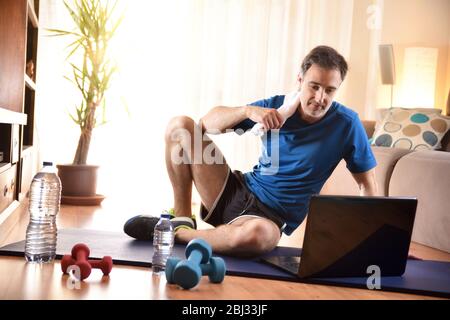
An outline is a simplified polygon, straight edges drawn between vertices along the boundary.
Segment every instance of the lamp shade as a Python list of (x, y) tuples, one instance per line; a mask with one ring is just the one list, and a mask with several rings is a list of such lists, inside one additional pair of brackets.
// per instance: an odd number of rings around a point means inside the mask
[(410, 47), (405, 49), (403, 68), (401, 104), (406, 107), (426, 107), (433, 108), (435, 101), (436, 80), (437, 68), (438, 48), (416, 47)]
[(386, 44), (387, 45), (379, 45), (379, 56), (381, 75), (382, 84), (391, 85), (395, 84), (395, 65), (393, 47), (394, 46)]

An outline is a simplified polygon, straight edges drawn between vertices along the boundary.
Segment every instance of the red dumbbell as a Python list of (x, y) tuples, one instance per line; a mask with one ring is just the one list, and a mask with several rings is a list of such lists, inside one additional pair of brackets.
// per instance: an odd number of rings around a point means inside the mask
[(100, 269), (104, 275), (108, 275), (111, 272), (113, 263), (112, 264), (112, 259), (110, 256), (106, 256), (101, 260), (88, 260), (90, 252), (89, 248), (84, 244), (76, 244), (72, 249), (71, 255), (64, 255), (61, 261), (61, 266), (63, 273), (67, 273), (69, 266), (75, 265), (79, 267), (80, 271), (80, 280), (86, 279), (90, 274), (92, 268), (96, 269)]

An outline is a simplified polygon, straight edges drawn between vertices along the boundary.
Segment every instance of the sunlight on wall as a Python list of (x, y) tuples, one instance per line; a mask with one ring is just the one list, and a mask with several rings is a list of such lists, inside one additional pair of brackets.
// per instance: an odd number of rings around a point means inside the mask
[[(189, 44), (187, 40), (196, 30), (185, 29), (191, 18), (189, 10), (201, 10), (187, 6), (186, 2), (170, 1), (165, 2), (139, 1), (139, 4), (121, 1), (117, 12), (126, 11), (125, 18), (112, 44), (111, 51), (120, 68), (107, 95), (107, 115), (108, 123), (95, 129), (91, 145), (88, 164), (100, 164), (98, 192), (109, 196), (133, 199), (145, 198), (150, 207), (166, 208), (172, 205), (172, 190), (165, 170), (164, 151), (164, 135), (166, 125), (172, 117), (183, 114), (189, 115), (197, 121), (210, 107), (221, 103), (222, 96), (216, 96), (212, 87), (208, 96), (196, 96), (199, 91), (198, 84), (189, 82), (192, 75), (203, 71), (194, 69), (202, 63), (194, 50), (185, 50)], [(43, 158), (60, 163), (70, 163), (75, 152), (79, 130), (71, 121), (68, 115), (79, 102), (79, 97), (71, 83), (62, 78), (62, 74), (70, 74), (70, 69), (65, 61), (66, 47), (70, 40), (63, 38), (43, 37), (40, 45), (50, 47), (40, 63), (53, 72), (45, 72), (41, 80), (42, 89), (40, 98), (45, 112), (39, 114), (38, 126)], [(219, 145), (225, 155), (232, 155), (228, 161), (233, 167), (248, 171), (258, 158), (258, 139), (248, 136), (242, 139), (238, 149), (241, 154), (252, 152), (253, 157), (233, 157), (234, 138), (232, 134), (213, 138)], [(52, 1), (54, 15), (47, 18), (60, 28), (71, 29), (68, 17), (60, 3)], [(214, 83), (208, 83), (208, 70), (203, 70), (204, 81), (200, 83), (207, 93), (209, 86), (218, 86)], [(234, 97), (234, 103), (246, 104), (252, 101)], [(251, 140), (249, 149), (242, 140)], [(55, 84), (50, 87), (45, 86), (45, 82)], [(215, 64), (215, 60), (203, 62)], [(220, 34), (226, 34), (226, 30), (222, 30)], [(188, 59), (197, 63), (187, 63)], [(52, 114), (50, 124), (48, 114)], [(197, 74), (191, 81), (196, 80)], [(242, 165), (244, 159), (247, 164)]]
[[(165, 127), (171, 118), (178, 115), (188, 115), (197, 121), (209, 108), (222, 103), (221, 96), (211, 97), (192, 97), (192, 92), (198, 93), (197, 84), (189, 82), (195, 80), (191, 75), (202, 71), (194, 69), (202, 62), (196, 61), (195, 52), (189, 54), (187, 39), (192, 38), (193, 31), (186, 28), (190, 19), (189, 12), (196, 9), (188, 6), (186, 2), (150, 2), (142, 1), (140, 5), (128, 5), (126, 9), (126, 17), (114, 43), (113, 52), (121, 69), (120, 75), (115, 80), (112, 101), (120, 101), (121, 97), (125, 97), (131, 116), (118, 112), (112, 116), (111, 125), (98, 130), (97, 141), (115, 141), (111, 145), (116, 151), (117, 159), (108, 159), (108, 153), (94, 151), (90, 157), (93, 162), (102, 164), (102, 174), (99, 187), (106, 193), (117, 195), (122, 192), (118, 190), (115, 181), (129, 181), (131, 195), (139, 194), (150, 197), (153, 203), (158, 202), (161, 208), (172, 206), (172, 192), (165, 168), (164, 151), (164, 139)], [(229, 156), (234, 147), (229, 137), (213, 137), (225, 154)], [(205, 88), (205, 92), (215, 93), (213, 88)], [(117, 122), (121, 122), (120, 130), (117, 130)], [(257, 157), (253, 157), (250, 163), (255, 163)], [(138, 181), (137, 190), (132, 187)], [(122, 164), (123, 170), (116, 171)], [(214, 86), (214, 82), (205, 85)], [(197, 195), (194, 202), (199, 200)], [(225, 30), (219, 34), (226, 34)], [(241, 105), (247, 101), (240, 101)]]
[[(100, 165), (98, 193), (133, 200), (143, 199), (151, 208), (166, 208), (172, 205), (172, 190), (165, 169), (163, 139), (167, 122), (174, 116), (184, 114), (197, 120), (211, 108), (218, 105), (239, 106), (277, 94), (283, 94), (296, 88), (296, 78), (302, 57), (313, 47), (319, 44), (332, 45), (348, 57), (350, 47), (352, 0), (276, 1), (243, 1), (239, 0), (191, 1), (170, 0), (164, 1), (118, 1), (118, 13), (125, 9), (125, 18), (110, 49), (120, 68), (107, 97), (109, 123), (95, 130), (88, 162)], [(73, 160), (79, 132), (66, 114), (80, 101), (72, 85), (61, 76), (71, 71), (65, 61), (67, 39), (40, 36), (40, 54), (39, 105), (41, 109), (37, 120), (43, 158), (66, 164)], [(225, 155), (231, 168), (245, 171), (250, 170), (259, 157), (260, 142), (257, 138), (248, 134), (241, 137), (231, 134), (213, 137)], [(45, 28), (70, 28), (69, 19), (61, 0), (41, 1), (41, 25)], [(129, 115), (124, 107), (124, 100), (129, 109)], [(323, 11), (324, 6), (331, 10)]]
[[(99, 145), (107, 144), (112, 152), (104, 152), (94, 144), (90, 161), (101, 164), (101, 172), (99, 178), (99, 190), (113, 196), (143, 197), (154, 207), (166, 208), (172, 205), (172, 194), (169, 180), (165, 171), (164, 152), (164, 136), (166, 124), (172, 117), (187, 113), (198, 120), (198, 116), (186, 104), (185, 91), (183, 87), (182, 52), (180, 48), (182, 25), (179, 8), (175, 2), (154, 2), (140, 1), (140, 6), (121, 1), (119, 11), (123, 8), (127, 14), (112, 46), (112, 52), (118, 63), (120, 70), (113, 85), (114, 89), (107, 98), (114, 110), (110, 115), (110, 124), (97, 130), (95, 143)], [(121, 103), (124, 98), (129, 110), (129, 115), (125, 111)], [(118, 189), (118, 184), (124, 186)]]

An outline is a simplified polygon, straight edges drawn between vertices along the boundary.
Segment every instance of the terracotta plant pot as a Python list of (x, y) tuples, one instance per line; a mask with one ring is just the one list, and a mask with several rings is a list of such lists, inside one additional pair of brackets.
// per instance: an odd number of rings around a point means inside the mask
[(99, 166), (89, 165), (57, 165), (58, 171), (58, 176), (60, 177), (62, 185), (62, 196), (61, 203), (75, 205), (99, 205), (104, 198), (104, 196), (96, 194), (97, 184), (97, 173)]

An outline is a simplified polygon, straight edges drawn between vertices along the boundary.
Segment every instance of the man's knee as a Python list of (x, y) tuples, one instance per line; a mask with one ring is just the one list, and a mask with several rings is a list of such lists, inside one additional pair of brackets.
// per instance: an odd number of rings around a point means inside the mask
[(277, 227), (269, 221), (261, 220), (263, 219), (256, 218), (245, 223), (239, 227), (239, 232), (236, 232), (231, 245), (236, 252), (240, 252), (244, 255), (259, 255), (272, 251), (277, 245), (280, 238), (278, 227)]
[(173, 141), (175, 137), (173, 136), (176, 136), (186, 134), (193, 134), (196, 125), (195, 121), (191, 118), (187, 116), (178, 116), (173, 118), (169, 121), (169, 122), (166, 128), (166, 130), (165, 137), (166, 141)]

